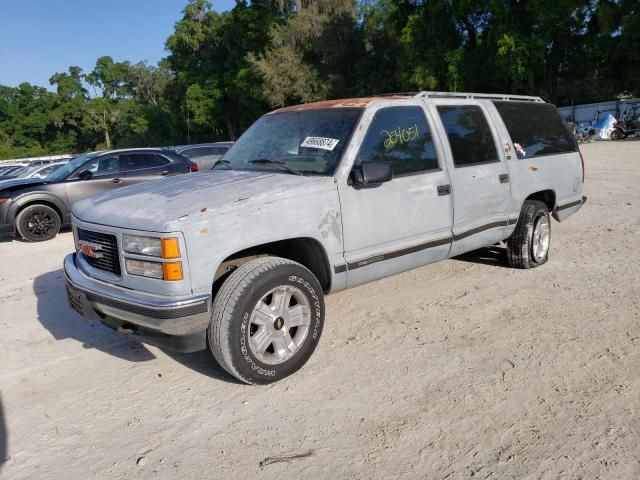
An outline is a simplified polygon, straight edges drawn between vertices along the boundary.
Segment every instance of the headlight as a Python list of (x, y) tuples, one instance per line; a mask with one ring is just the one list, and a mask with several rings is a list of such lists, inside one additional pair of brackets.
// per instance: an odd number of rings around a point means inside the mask
[(181, 262), (169, 262), (161, 263), (136, 260), (127, 258), (125, 261), (126, 269), (128, 274), (133, 275), (140, 276), (168, 281), (178, 281), (183, 279), (182, 265)]
[(143, 255), (161, 258), (176, 258), (180, 257), (179, 243), (177, 238), (157, 238), (132, 235), (123, 235), (123, 250), (128, 253)]
[(163, 263), (148, 262), (130, 259), (125, 259), (125, 263), (127, 271), (130, 275), (134, 275), (159, 279), (164, 279), (163, 267)]
[(162, 252), (161, 239), (149, 237), (130, 235), (123, 235), (123, 249), (125, 252), (156, 257), (161, 257)]

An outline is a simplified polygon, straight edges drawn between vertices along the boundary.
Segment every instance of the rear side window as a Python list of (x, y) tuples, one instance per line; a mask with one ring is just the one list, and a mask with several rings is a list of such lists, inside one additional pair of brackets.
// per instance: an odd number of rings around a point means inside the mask
[(228, 149), (228, 147), (215, 147), (214, 152), (215, 155), (224, 155)]
[(376, 113), (367, 133), (356, 159), (356, 164), (375, 161), (392, 161), (394, 176), (435, 170), (439, 168), (435, 147), (424, 113), (420, 107), (391, 107), (381, 109)]
[(494, 103), (508, 131), (515, 148), (518, 159), (547, 155), (577, 152), (577, 145), (575, 139), (566, 126), (555, 107), (551, 104), (523, 102), (502, 102), (498, 101)]
[(140, 154), (131, 154), (122, 156), (122, 170), (129, 171), (149, 168), (160, 167), (170, 163), (170, 161), (161, 156), (152, 154), (142, 153)]
[(498, 162), (499, 158), (491, 129), (481, 108), (474, 105), (459, 105), (457, 106), (438, 106), (437, 110), (445, 128), (452, 153), (455, 167), (463, 167), (480, 164)]
[(214, 155), (219, 154), (216, 147), (209, 146), (207, 147), (201, 147), (187, 150), (181, 153), (182, 155), (190, 159)]

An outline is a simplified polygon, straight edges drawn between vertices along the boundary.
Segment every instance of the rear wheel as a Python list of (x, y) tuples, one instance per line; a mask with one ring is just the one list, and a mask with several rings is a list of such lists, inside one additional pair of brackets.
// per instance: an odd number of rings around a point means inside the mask
[(609, 137), (613, 140), (620, 140), (625, 138), (626, 136), (622, 130), (618, 128), (614, 128), (611, 133)]
[(515, 268), (529, 269), (547, 263), (551, 237), (551, 226), (549, 212), (545, 203), (535, 200), (525, 200), (515, 230), (507, 242), (507, 251), (509, 264)]
[(251, 384), (265, 384), (274, 382), (290, 375), (302, 367), (310, 357), (318, 344), (323, 327), (325, 310), (322, 289), (316, 277), (302, 265), (286, 259), (275, 257), (263, 257), (248, 262), (235, 270), (223, 284), (214, 301), (212, 316), (208, 331), (208, 341), (210, 349), (218, 362), (227, 372), (244, 382)]
[(34, 204), (27, 207), (20, 211), (16, 218), (16, 228), (20, 236), (27, 241), (36, 242), (49, 240), (55, 237), (59, 232), (61, 225), (61, 219), (57, 212), (52, 208), (46, 205), (40, 204)]

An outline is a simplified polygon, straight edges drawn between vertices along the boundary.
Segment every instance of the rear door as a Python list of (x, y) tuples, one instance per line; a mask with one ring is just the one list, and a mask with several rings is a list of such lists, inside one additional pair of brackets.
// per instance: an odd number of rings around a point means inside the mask
[(452, 256), (488, 245), (504, 239), (510, 200), (510, 181), (501, 139), (482, 102), (467, 100), (442, 99), (432, 101), (435, 107), (439, 131), (447, 152), (447, 160), (451, 177), (453, 201), (453, 233), (454, 241), (450, 254)]
[[(70, 205), (87, 197), (118, 188), (124, 185), (123, 175), (120, 167), (118, 154), (108, 155), (108, 154), (88, 161), (67, 180), (66, 185), (67, 194)], [(82, 180), (78, 177), (80, 173), (87, 170), (93, 173), (90, 179)]]
[(121, 155), (121, 164), (125, 177), (125, 183), (128, 185), (159, 179), (171, 175), (184, 172), (177, 172), (175, 167), (170, 160), (159, 154), (148, 152), (137, 152)]

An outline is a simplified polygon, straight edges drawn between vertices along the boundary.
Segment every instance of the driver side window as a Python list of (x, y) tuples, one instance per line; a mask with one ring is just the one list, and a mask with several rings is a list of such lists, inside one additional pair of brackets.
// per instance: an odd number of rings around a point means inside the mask
[(376, 112), (356, 159), (356, 165), (366, 162), (379, 161), (388, 161), (392, 163), (394, 176), (398, 176), (421, 173), (440, 169), (433, 139), (422, 108), (417, 106), (383, 108)]
[(119, 172), (119, 160), (118, 156), (110, 156), (108, 157), (104, 157), (91, 161), (87, 163), (82, 167), (80, 171), (88, 170), (92, 172), (93, 178), (113, 174)]

